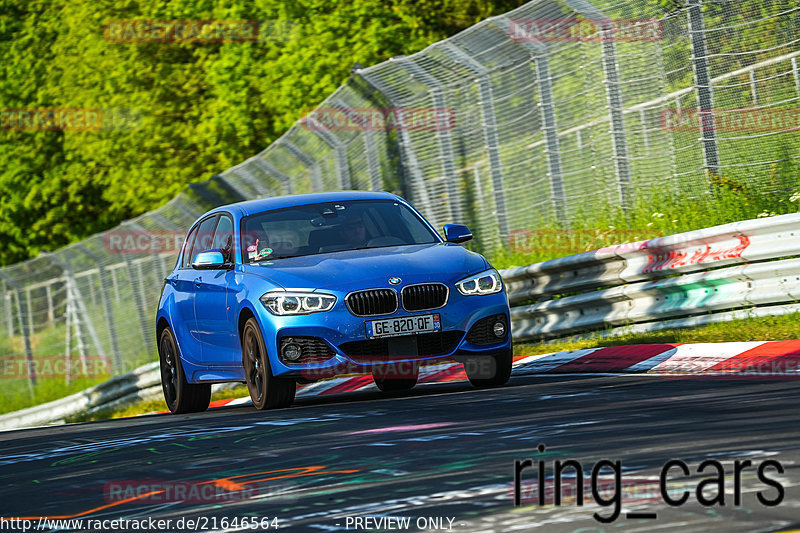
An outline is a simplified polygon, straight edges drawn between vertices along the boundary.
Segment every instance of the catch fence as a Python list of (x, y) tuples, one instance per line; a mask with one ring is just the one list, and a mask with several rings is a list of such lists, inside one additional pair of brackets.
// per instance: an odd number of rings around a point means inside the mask
[[(89, 357), (107, 358), (114, 376), (155, 359), (154, 315), (164, 277), (174, 264), (181, 234), (208, 208), (227, 203), (273, 195), (344, 189), (387, 190), (403, 194), (437, 226), (450, 222), (467, 223), (476, 235), (474, 248), (487, 254), (509, 246), (519, 234), (534, 231), (589, 231), (633, 218), (637, 212), (705, 197), (721, 186), (732, 191), (755, 190), (785, 203), (798, 187), (800, 100), (800, 1), (753, 1), (534, 0), (511, 12), (491, 18), (409, 57), (397, 57), (369, 68), (355, 68), (349, 80), (263, 152), (205, 182), (192, 185), (162, 207), (100, 235), (0, 270), (0, 346), (3, 356), (45, 357), (62, 356), (69, 362)], [(36, 387), (35, 371), (22, 384)]]

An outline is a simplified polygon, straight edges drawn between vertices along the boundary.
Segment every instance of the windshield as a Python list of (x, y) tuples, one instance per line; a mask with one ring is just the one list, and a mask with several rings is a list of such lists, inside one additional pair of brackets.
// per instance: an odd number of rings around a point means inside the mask
[(242, 237), (243, 263), (248, 263), (290, 257), (368, 248), (403, 245), (429, 244), (439, 242), (437, 235), (411, 210), (401, 203), (390, 200), (362, 200), (314, 204), (269, 211), (248, 216), (242, 220)]

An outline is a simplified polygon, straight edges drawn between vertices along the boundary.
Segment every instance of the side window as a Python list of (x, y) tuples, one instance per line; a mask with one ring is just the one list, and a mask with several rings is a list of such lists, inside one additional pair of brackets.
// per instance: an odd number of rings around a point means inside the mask
[(190, 263), (189, 259), (192, 246), (198, 231), (199, 226), (195, 226), (188, 235), (184, 244), (183, 253), (181, 261), (181, 267), (189, 267)]
[(222, 252), (226, 263), (233, 263), (233, 223), (230, 217), (222, 215), (216, 228), (213, 240), (213, 248), (219, 248)]
[(191, 264), (198, 253), (212, 248), (214, 229), (219, 218), (219, 215), (214, 215), (204, 220), (199, 224), (196, 238), (194, 240), (192, 248), (190, 253), (189, 260), (187, 264)]

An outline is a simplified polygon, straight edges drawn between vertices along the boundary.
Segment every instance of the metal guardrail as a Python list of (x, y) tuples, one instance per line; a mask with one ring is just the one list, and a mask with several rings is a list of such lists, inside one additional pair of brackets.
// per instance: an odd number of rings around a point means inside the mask
[(638, 242), (618, 245), (523, 267), (504, 270), (500, 273), (506, 283), (511, 304), (512, 329), (515, 339), (526, 340), (556, 338), (589, 331), (603, 330), (602, 334), (653, 330), (726, 320), (745, 316), (756, 307), (758, 316), (796, 312), (800, 306), (792, 305), (800, 301), (800, 246), (800, 213), (744, 221)]

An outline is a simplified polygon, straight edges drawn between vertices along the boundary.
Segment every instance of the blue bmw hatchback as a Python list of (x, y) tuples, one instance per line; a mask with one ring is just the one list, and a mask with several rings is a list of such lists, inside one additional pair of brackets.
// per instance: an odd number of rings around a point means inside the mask
[(189, 230), (174, 270), (166, 277), (158, 308), (156, 326), (163, 390), (169, 408), (172, 413), (196, 412), (208, 408), (212, 383), (246, 382), (254, 406), (259, 409), (287, 407), (293, 402), (297, 383), (306, 383), (345, 373), (372, 373), (376, 385), (383, 391), (410, 389), (416, 384), (421, 363), (437, 359), (453, 359), (464, 363), (468, 378), (474, 386), (499, 386), (510, 378), (512, 360), (508, 302), (500, 276), (482, 256), (459, 245), (473, 237), (464, 225), (444, 225), (445, 240), (408, 202), (390, 193), (349, 191), (268, 198), (220, 207), (203, 215)]

